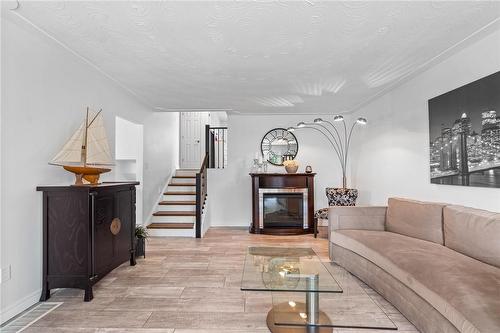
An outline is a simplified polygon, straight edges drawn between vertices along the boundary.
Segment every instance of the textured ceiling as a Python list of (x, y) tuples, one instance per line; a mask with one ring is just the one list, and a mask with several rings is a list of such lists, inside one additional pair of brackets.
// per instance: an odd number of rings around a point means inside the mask
[(349, 111), (393, 86), (403, 78), (413, 74), (432, 59), (500, 17), (500, 2), (317, 2), (312, 0), (300, 2), (167, 2), (22, 2), (16, 12), (91, 62), (135, 93), (151, 106), (167, 110), (182, 108), (221, 108), (243, 113), (327, 113)]

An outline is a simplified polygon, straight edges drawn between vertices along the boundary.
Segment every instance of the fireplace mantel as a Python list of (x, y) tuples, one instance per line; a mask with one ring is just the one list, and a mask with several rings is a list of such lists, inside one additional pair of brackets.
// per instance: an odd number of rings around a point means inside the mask
[[(250, 173), (252, 180), (252, 222), (249, 229), (250, 233), (274, 234), (285, 235), (294, 235), (308, 233), (312, 233), (314, 229), (313, 225), (314, 209), (314, 179), (315, 173), (297, 173), (293, 174), (283, 173)], [(290, 189), (296, 189), (295, 193), (304, 193), (303, 200), (306, 200), (303, 213), (306, 218), (306, 222), (300, 227), (295, 226), (285, 227), (275, 227), (271, 228), (263, 226), (262, 221), (262, 193), (276, 192), (274, 191), (266, 191), (261, 189), (283, 189), (283, 193), (291, 193)]]

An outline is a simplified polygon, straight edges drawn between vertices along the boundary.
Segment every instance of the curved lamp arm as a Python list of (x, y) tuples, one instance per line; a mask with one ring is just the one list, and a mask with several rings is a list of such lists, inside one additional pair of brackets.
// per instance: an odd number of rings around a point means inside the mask
[(349, 135), (346, 134), (346, 151), (345, 160), (344, 162), (347, 166), (348, 159), (348, 155), (351, 138), (355, 126), (358, 123), (354, 122), (351, 127), (349, 133)]
[[(340, 135), (335, 125), (331, 122), (327, 120), (322, 120), (325, 122), (329, 124), (334, 130), (336, 134), (339, 141), (340, 142), (342, 143), (342, 140)], [(343, 146), (342, 145), (341, 143), (342, 153), (343, 151), (343, 157), (344, 155), (344, 150), (345, 150)]]
[(341, 143), (337, 141), (334, 134), (325, 126), (320, 123), (312, 122), (314, 123), (305, 123), (306, 125), (310, 127), (315, 126), (319, 126), (323, 128), (330, 134), (333, 141), (335, 143), (338, 150), (338, 152), (343, 159), (344, 157), (344, 152), (342, 148), (342, 144)]
[(360, 124), (365, 125), (367, 122), (366, 118), (360, 117), (354, 122), (350, 129), (349, 134), (347, 138), (347, 142), (345, 160), (344, 162), (347, 167), (348, 158), (348, 155), (351, 139), (354, 128), (357, 124)]
[[(347, 161), (348, 157), (348, 141), (347, 128), (345, 119), (342, 120), (342, 121), (344, 129), (344, 137), (345, 143), (344, 141), (344, 146), (346, 153), (344, 156), (345, 156), (345, 161)], [(352, 127), (351, 129), (351, 133), (349, 134), (349, 138), (352, 131)]]
[[(366, 118), (360, 117), (354, 122), (348, 131), (346, 123), (341, 115), (334, 116), (334, 121), (342, 121), (344, 130), (343, 137), (340, 135), (339, 131), (333, 123), (327, 120), (324, 120), (320, 118), (315, 119), (313, 123), (298, 122), (297, 127), (291, 127), (291, 129), (310, 128), (319, 132), (326, 137), (334, 149), (341, 165), (343, 178), (343, 187), (346, 188), (347, 181), (346, 176), (348, 160), (348, 155), (353, 131), (357, 123), (358, 124), (365, 125), (367, 122)], [(323, 125), (322, 122), (328, 123), (334, 131), (333, 133), (328, 127)]]
[(343, 161), (343, 160), (335, 145), (332, 141), (329, 136), (319, 129), (315, 127), (312, 127), (308, 125), (307, 125), (303, 127), (299, 127), (296, 129), (309, 128), (315, 130), (319, 132), (328, 139), (328, 140), (334, 149), (336, 153), (342, 168), (342, 173), (345, 174), (345, 167)]

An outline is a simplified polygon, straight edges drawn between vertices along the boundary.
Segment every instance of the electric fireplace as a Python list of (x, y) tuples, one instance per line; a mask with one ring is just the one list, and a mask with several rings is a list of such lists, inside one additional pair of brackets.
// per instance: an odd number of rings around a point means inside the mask
[(291, 193), (287, 192), (285, 193), (279, 192), (281, 193), (263, 193), (262, 201), (263, 209), (263, 224), (264, 228), (301, 227), (304, 225), (304, 201), (302, 193)]
[(261, 229), (276, 228), (308, 228), (308, 209), (307, 204), (308, 200), (308, 192), (307, 188), (261, 188), (259, 191), (259, 226)]
[(293, 174), (281, 173), (251, 173), (252, 181), (252, 222), (249, 229), (250, 233), (256, 233), (286, 235), (294, 235), (308, 233), (312, 233), (314, 230), (313, 218), (314, 214), (314, 173), (297, 173)]

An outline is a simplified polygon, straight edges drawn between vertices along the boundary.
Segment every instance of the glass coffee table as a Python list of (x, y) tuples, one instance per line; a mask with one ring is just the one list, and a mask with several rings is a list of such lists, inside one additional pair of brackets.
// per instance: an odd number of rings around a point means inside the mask
[(311, 248), (261, 247), (249, 247), (246, 255), (241, 286), (241, 290), (248, 291), (272, 291), (273, 305), (267, 316), (267, 324), (272, 333), (293, 333), (306, 332), (323, 333), (332, 332), (334, 327), (351, 328), (384, 329), (391, 330), (398, 329), (382, 310), (366, 293), (347, 272), (338, 266), (334, 267), (335, 275), (340, 282), (334, 277)]

